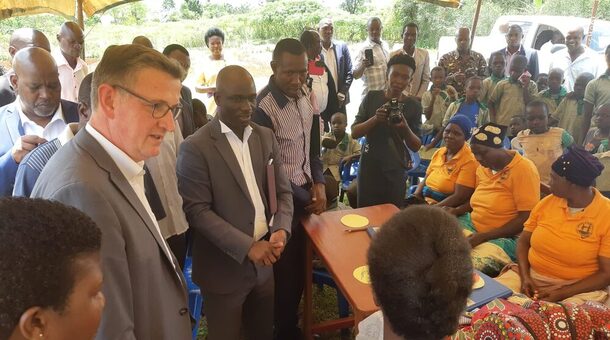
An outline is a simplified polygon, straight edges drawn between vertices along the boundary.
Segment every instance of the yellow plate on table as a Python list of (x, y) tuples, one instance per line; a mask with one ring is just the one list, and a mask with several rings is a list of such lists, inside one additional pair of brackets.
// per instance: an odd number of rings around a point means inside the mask
[(369, 272), (369, 267), (366, 265), (356, 268), (353, 272), (353, 276), (360, 282), (364, 284), (371, 284), (371, 282)]
[(353, 228), (361, 228), (366, 226), (370, 223), (369, 222), (368, 218), (365, 217), (360, 215), (354, 214), (346, 214), (348, 215), (344, 215), (341, 219), (341, 223), (348, 227)]
[(484, 287), (485, 283), (484, 279), (479, 275), (477, 273), (473, 273), (473, 289), (475, 290)]

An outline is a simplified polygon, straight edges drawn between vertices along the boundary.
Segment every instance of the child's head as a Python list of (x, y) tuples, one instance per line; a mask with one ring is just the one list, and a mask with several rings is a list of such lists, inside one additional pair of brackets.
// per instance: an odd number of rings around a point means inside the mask
[(192, 100), (193, 112), (193, 116), (195, 124), (197, 129), (203, 126), (208, 123), (207, 116), (207, 111), (205, 105), (200, 100), (196, 98)]
[(437, 66), (433, 68), (432, 67), (431, 74), (432, 87), (439, 88), (445, 83), (445, 78), (446, 76), (444, 68), (440, 67), (441, 66)]
[(540, 134), (548, 131), (548, 108), (546, 103), (540, 100), (535, 100), (530, 102), (526, 106), (526, 112), (525, 117), (527, 122), (527, 126), (533, 134)]
[(553, 93), (558, 93), (564, 81), (564, 72), (562, 69), (558, 68), (554, 68), (550, 70), (548, 77), (548, 86), (549, 90)]
[(506, 59), (505, 61), (505, 56), (503, 52), (495, 52), (491, 54), (490, 59), (490, 65), (491, 73), (496, 77), (503, 77), (504, 73), (505, 65)]
[(465, 96), (467, 101), (477, 100), (479, 96), (479, 94), (481, 90), (482, 79), (481, 78), (477, 76), (473, 76), (473, 77), (468, 78), (465, 84)]
[(524, 116), (522, 115), (516, 115), (511, 118), (509, 125), (511, 136), (515, 137), (521, 131), (525, 129), (526, 125), (526, 121)]
[(548, 74), (544, 73), (540, 73), (538, 76), (537, 81), (537, 88), (540, 92), (541, 91), (548, 89)]
[(595, 121), (598, 128), (603, 129), (610, 129), (610, 103), (606, 103), (597, 107), (595, 111)]
[(394, 332), (405, 339), (440, 339), (455, 332), (458, 326), (458, 318), (466, 306), (466, 300), (472, 290), (472, 263), (470, 257), (470, 247), (465, 239), (455, 218), (440, 208), (428, 206), (410, 206), (395, 215), (382, 226), (370, 246), (368, 253), (369, 272), (376, 300)]
[(332, 132), (335, 134), (344, 134), (346, 129), (347, 123), (347, 118), (345, 114), (341, 112), (335, 112), (331, 117), (330, 124), (331, 122)]
[(586, 72), (581, 74), (576, 78), (574, 85), (574, 95), (577, 99), (581, 99), (584, 98), (584, 95), (586, 87), (590, 81), (594, 79), (594, 78), (593, 74)]
[(510, 69), (510, 76), (513, 81), (517, 81), (522, 74), (523, 74), (526, 69), (527, 65), (527, 60), (526, 56), (518, 55), (513, 57), (511, 61), (509, 71)]

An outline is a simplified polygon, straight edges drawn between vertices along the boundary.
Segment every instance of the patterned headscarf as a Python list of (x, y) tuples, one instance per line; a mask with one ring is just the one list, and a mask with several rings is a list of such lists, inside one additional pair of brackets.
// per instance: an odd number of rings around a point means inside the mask
[(499, 149), (503, 147), (503, 141), (506, 135), (507, 130), (507, 126), (499, 125), (492, 123), (488, 123), (483, 125), (478, 129), (474, 131), (473, 135), (470, 142), (472, 144), (478, 144), (489, 147)]

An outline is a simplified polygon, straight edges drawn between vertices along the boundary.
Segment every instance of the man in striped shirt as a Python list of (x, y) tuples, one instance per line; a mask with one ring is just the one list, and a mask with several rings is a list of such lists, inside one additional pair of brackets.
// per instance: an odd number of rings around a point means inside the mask
[(275, 334), (274, 339), (299, 339), (298, 320), (297, 311), (304, 285), (305, 235), (300, 220), (306, 214), (323, 212), (326, 206), (326, 199), (322, 163), (319, 157), (320, 151), (320, 133), (319, 116), (315, 115), (310, 96), (305, 84), (307, 73), (307, 56), (304, 46), (296, 39), (282, 39), (275, 47), (271, 64), (273, 72), (268, 84), (257, 96), (257, 108), (251, 120), (258, 124), (272, 129), (277, 140), (283, 164), (282, 168), (291, 182), (293, 193), (294, 213), (292, 223), (292, 234), (279, 261), (274, 265), (275, 287)]

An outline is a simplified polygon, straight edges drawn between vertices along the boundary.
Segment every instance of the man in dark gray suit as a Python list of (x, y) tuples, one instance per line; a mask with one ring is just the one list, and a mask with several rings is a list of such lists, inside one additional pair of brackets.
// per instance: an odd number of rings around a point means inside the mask
[(150, 339), (185, 340), (191, 337), (190, 322), (184, 278), (159, 229), (158, 223), (146, 198), (144, 183), (144, 160), (158, 155), (165, 133), (175, 130), (173, 117), (180, 109), (180, 94), (182, 70), (159, 52), (139, 45), (110, 46), (105, 52), (93, 76), (91, 98), (93, 111), (89, 123), (51, 158), (42, 172), (34, 188), (32, 196), (56, 200), (80, 209), (92, 218), (102, 231), (102, 266), (104, 277), (102, 290), (107, 300), (96, 339)]
[(214, 98), (218, 107), (216, 117), (210, 122), (184, 141), (180, 149), (177, 163), (178, 183), (189, 225), (194, 229), (193, 262), (193, 279), (200, 287), (205, 301), (204, 306), (208, 324), (208, 340), (240, 340), (240, 330), (245, 339), (260, 340), (272, 339), (273, 330), (274, 284), (273, 265), (281, 255), (290, 232), (293, 209), (290, 184), (282, 169), (281, 157), (272, 131), (249, 121), (256, 107), (256, 93), (253, 77), (240, 66), (228, 66), (218, 73)]
[[(50, 53), (50, 44), (46, 36), (41, 32), (35, 29), (29, 28), (19, 28), (13, 32), (10, 38), (8, 51), (11, 59), (14, 58), (15, 54), (20, 50), (27, 47), (40, 47)], [(13, 102), (16, 97), (15, 91), (10, 82), (10, 77), (14, 73), (13, 69), (9, 69), (5, 74), (0, 77), (0, 107)]]

